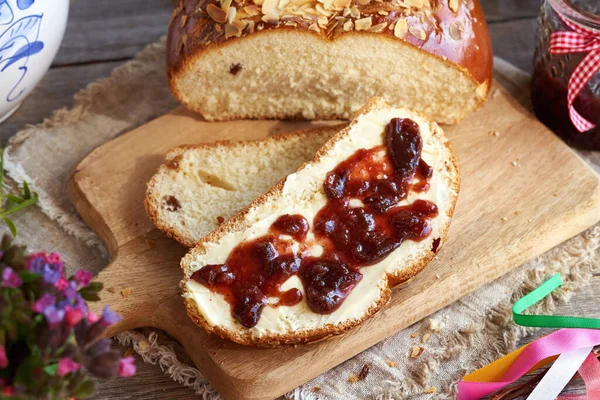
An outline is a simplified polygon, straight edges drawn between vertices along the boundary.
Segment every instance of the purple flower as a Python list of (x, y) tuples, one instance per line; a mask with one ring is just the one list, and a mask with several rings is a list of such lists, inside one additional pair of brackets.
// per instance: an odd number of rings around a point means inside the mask
[(4, 345), (0, 345), (0, 368), (4, 369), (8, 367), (9, 363), (8, 359), (7, 359), (5, 347)]
[(67, 357), (63, 358), (61, 358), (58, 363), (58, 372), (57, 372), (59, 376), (64, 376), (72, 372), (76, 372), (80, 367), (80, 365), (72, 359)]
[(119, 367), (119, 376), (123, 377), (127, 377), (135, 375), (136, 371), (136, 367), (134, 364), (134, 358), (133, 356), (129, 356), (124, 358), (120, 360)]
[(51, 306), (46, 308), (43, 313), (50, 327), (54, 327), (63, 320), (63, 319), (65, 315), (65, 311), (64, 309), (60, 309), (53, 305)]
[(109, 326), (121, 320), (121, 317), (119, 316), (115, 313), (110, 310), (108, 306), (104, 306), (103, 312), (101, 320), (102, 325), (107, 326)]
[(45, 253), (41, 252), (40, 253), (36, 253), (31, 255), (28, 259), (26, 265), (27, 269), (33, 272), (38, 274), (42, 274), (44, 266), (46, 263), (46, 257)]
[(19, 287), (22, 283), (21, 279), (18, 275), (14, 273), (14, 271), (11, 267), (7, 267), (3, 270), (2, 277), (2, 286), (6, 287), (15, 288)]
[(32, 308), (34, 312), (43, 313), (49, 306), (54, 306), (56, 299), (55, 297), (51, 295), (46, 293), (39, 299), (34, 303)]
[(65, 297), (71, 302), (72, 302), (76, 299), (77, 291), (77, 283), (73, 281), (71, 281), (62, 291)]
[(44, 282), (48, 283), (49, 284), (55, 284), (62, 276), (62, 271), (54, 264), (46, 264), (43, 266), (43, 270), (42, 274)]
[(74, 278), (77, 283), (81, 286), (87, 286), (91, 280), (93, 276), (93, 274), (89, 271), (84, 270), (80, 270), (75, 274)]

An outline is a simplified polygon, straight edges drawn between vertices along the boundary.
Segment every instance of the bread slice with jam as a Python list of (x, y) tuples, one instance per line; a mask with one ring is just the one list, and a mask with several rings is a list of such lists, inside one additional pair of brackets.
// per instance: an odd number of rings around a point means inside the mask
[(310, 162), (303, 165), (199, 242), (182, 260), (184, 297), (188, 314), (199, 326), (226, 339), (245, 345), (275, 345), (315, 341), (348, 331), (379, 311), (390, 300), (391, 288), (414, 277), (430, 262), (445, 241), (458, 195), (460, 178), (455, 157), (440, 127), (421, 114), (391, 106), (377, 97), (363, 108), (349, 125), (327, 141)]

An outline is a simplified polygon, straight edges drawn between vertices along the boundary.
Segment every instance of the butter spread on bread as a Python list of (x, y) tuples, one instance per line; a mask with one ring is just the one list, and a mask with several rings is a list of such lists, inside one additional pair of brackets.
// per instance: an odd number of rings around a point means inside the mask
[(168, 76), (172, 92), (186, 107), (201, 113), (207, 120), (256, 119), (348, 119), (373, 96), (383, 96), (392, 104), (425, 113), (438, 123), (456, 123), (482, 104), (488, 92), (492, 76), (492, 47), (486, 22), (478, 0), (180, 0), (175, 10), (169, 27), (167, 57)]
[[(195, 322), (209, 331), (242, 344), (267, 345), (311, 341), (343, 332), (377, 312), (390, 299), (390, 288), (409, 279), (422, 270), (435, 255), (445, 240), (459, 189), (459, 176), (454, 156), (440, 128), (421, 114), (390, 106), (380, 99), (373, 99), (347, 127), (337, 134), (318, 151), (314, 159), (281, 181), (270, 190), (198, 243), (182, 260), (184, 297), (188, 313)], [(356, 219), (355, 225), (347, 225), (350, 219)], [(281, 219), (292, 219), (281, 225)]]

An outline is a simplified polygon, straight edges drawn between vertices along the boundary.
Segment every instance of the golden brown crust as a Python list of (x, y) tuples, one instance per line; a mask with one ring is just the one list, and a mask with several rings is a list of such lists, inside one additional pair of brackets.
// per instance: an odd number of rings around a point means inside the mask
[[(348, 321), (342, 324), (324, 326), (318, 329), (292, 332), (288, 334), (270, 334), (263, 337), (253, 337), (249, 330), (231, 331), (218, 326), (210, 326), (200, 314), (193, 300), (186, 298), (185, 302), (188, 315), (202, 328), (221, 337), (243, 345), (270, 346), (298, 343), (306, 343), (341, 334), (358, 325), (375, 314), (389, 301), (391, 293), (390, 289), (410, 279), (422, 271), (425, 267), (436, 255), (431, 249), (410, 267), (393, 273), (388, 273), (385, 278), (386, 283), (382, 288), (378, 302), (367, 311), (360, 319)], [(222, 236), (230, 232), (244, 230), (251, 225), (245, 221), (245, 216), (254, 208), (282, 194), (286, 177), (272, 187), (270, 191), (258, 198), (234, 216), (222, 224), (214, 231), (199, 241), (193, 249), (182, 259), (181, 266), (184, 273), (184, 277), (181, 283), (184, 288), (192, 273), (190, 266), (190, 261), (206, 252), (205, 243), (217, 243)], [(449, 151), (450, 155), (447, 165), (452, 180), (451, 187), (456, 195), (451, 197), (448, 212), (448, 222), (440, 231), (440, 245), (437, 250), (442, 247), (447, 239), (449, 226), (455, 207), (460, 187), (460, 177), (457, 160), (448, 141), (444, 139), (441, 129), (437, 130)], [(346, 137), (351, 128), (357, 122), (353, 121), (349, 125), (334, 136), (317, 152), (313, 160), (302, 165), (299, 170), (303, 169), (306, 165), (318, 163), (338, 141)], [(381, 99), (376, 98), (369, 101), (356, 115), (367, 113), (381, 106)]]
[[(484, 100), (492, 79), (493, 57), (492, 46), (488, 28), (479, 0), (461, 0), (451, 7), (448, 3), (453, 0), (428, 0), (422, 8), (408, 8), (393, 6), (394, 2), (376, 2), (360, 5), (365, 1), (352, 2), (361, 15), (346, 15), (345, 20), (355, 24), (357, 19), (371, 18), (372, 26), (386, 24), (385, 28), (376, 32), (340, 29), (342, 24), (338, 22), (340, 11), (335, 18), (330, 18), (328, 24), (317, 28), (312, 20), (297, 17), (271, 22), (263, 22), (261, 14), (246, 19), (252, 21), (253, 30), (244, 29), (239, 36), (225, 37), (225, 28), (228, 23), (217, 23), (206, 11), (209, 5), (220, 7), (220, 2), (213, 0), (181, 0), (173, 14), (169, 28), (167, 47), (167, 66), (170, 85), (178, 99), (182, 97), (174, 87), (174, 82), (180, 74), (184, 73), (193, 60), (208, 51), (215, 50), (253, 35), (270, 34), (287, 30), (304, 33), (330, 41), (342, 36), (351, 35), (373, 35), (404, 43), (433, 55), (454, 66), (473, 80), (477, 86), (481, 85), (480, 95)], [(407, 30), (402, 37), (395, 36), (395, 29), (391, 29), (399, 19), (407, 22)], [(240, 10), (248, 4), (253, 4), (245, 0), (230, 4), (238, 9), (237, 15), (241, 15)], [(269, 116), (277, 120), (291, 116)]]
[(259, 146), (271, 142), (287, 141), (296, 138), (309, 138), (312, 136), (331, 136), (345, 127), (348, 124), (338, 124), (340, 125), (329, 126), (303, 130), (289, 133), (275, 135), (262, 139), (250, 141), (220, 141), (211, 143), (191, 144), (186, 144), (178, 146), (168, 151), (165, 160), (147, 184), (146, 196), (144, 201), (144, 205), (147, 214), (151, 222), (159, 229), (169, 237), (190, 248), (194, 247), (195, 243), (190, 241), (184, 234), (166, 223), (164, 219), (160, 217), (160, 204), (156, 202), (153, 195), (157, 189), (158, 182), (161, 176), (169, 171), (169, 167), (167, 165), (173, 158), (189, 149), (216, 149), (222, 147), (231, 149), (237, 147), (241, 147), (246, 148), (254, 146)]

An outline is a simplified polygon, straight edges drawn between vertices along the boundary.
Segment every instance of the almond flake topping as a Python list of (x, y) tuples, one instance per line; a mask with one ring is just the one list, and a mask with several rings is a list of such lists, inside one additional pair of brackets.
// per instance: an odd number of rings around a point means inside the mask
[(426, 40), (427, 36), (426, 32), (423, 29), (414, 27), (410, 27), (408, 30), (412, 35), (421, 40)]
[(385, 22), (384, 22), (377, 25), (371, 26), (370, 28), (366, 29), (371, 32), (381, 32), (387, 27), (387, 23)]
[(424, 0), (404, 0), (404, 4), (405, 3), (409, 6), (414, 7), (418, 9), (423, 7), (424, 5)]
[(459, 0), (449, 0), (449, 7), (452, 11), (456, 13), (458, 9), (458, 6)]
[(450, 36), (455, 40), (461, 40), (462, 38), (463, 29), (459, 22), (453, 22), (450, 26), (449, 33), (450, 31)]
[(359, 19), (355, 21), (355, 30), (358, 31), (365, 30), (372, 26), (372, 19), (371, 17), (367, 17), (365, 18)]
[(225, 23), (227, 20), (227, 13), (220, 8), (213, 4), (209, 4), (207, 7), (207, 12), (210, 17), (216, 22), (221, 23)]
[(399, 38), (404, 38), (406, 37), (407, 29), (407, 21), (404, 19), (399, 19), (396, 23), (394, 29), (394, 35)]

